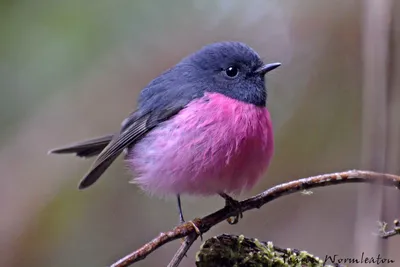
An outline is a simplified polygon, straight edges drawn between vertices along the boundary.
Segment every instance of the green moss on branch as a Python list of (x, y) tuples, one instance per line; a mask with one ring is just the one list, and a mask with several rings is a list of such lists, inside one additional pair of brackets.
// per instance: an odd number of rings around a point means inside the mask
[(302, 251), (290, 249), (283, 249), (273, 245), (272, 242), (261, 242), (256, 239), (247, 238), (242, 235), (240, 236), (223, 234), (219, 236), (213, 237), (204, 242), (196, 256), (196, 267), (229, 267), (233, 266), (238, 267), (256, 267), (260, 266), (281, 267), (292, 267), (297, 266), (306, 267), (315, 267), (324, 266), (323, 261), (305, 251)]

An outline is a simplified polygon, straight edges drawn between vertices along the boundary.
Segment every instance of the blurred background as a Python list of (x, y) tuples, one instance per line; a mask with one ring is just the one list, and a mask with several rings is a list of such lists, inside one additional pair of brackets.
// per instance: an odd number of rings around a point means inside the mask
[[(151, 198), (128, 182), (131, 177), (121, 160), (117, 161), (96, 185), (85, 191), (77, 191), (77, 184), (92, 162), (69, 156), (46, 155), (49, 149), (72, 142), (117, 131), (123, 118), (134, 109), (138, 93), (152, 79), (190, 53), (211, 42), (226, 40), (242, 41), (254, 47), (266, 62), (280, 61), (284, 64), (268, 76), (268, 105), (275, 125), (276, 151), (269, 171), (256, 188), (241, 197), (253, 195), (279, 183), (322, 173), (361, 168), (400, 174), (400, 36), (399, 1), (361, 0), (334, 1), (308, 0), (233, 1), (227, 0), (117, 1), (1, 0), (0, 6), (0, 183), (0, 266), (58, 266), (106, 266), (178, 223), (175, 198), (164, 200)], [(360, 257), (362, 251), (373, 257), (380, 255), (397, 261), (389, 266), (400, 266), (400, 236), (381, 242), (375, 235), (378, 220), (392, 221), (399, 216), (400, 193), (394, 189), (359, 185), (341, 185), (314, 190), (311, 196), (298, 194), (279, 199), (256, 211), (247, 212), (241, 222), (233, 227), (223, 222), (206, 234), (205, 238), (224, 233), (242, 234), (273, 242), (279, 246), (301, 249), (324, 258), (326, 254), (344, 257)], [(221, 198), (183, 198), (183, 208), (187, 219), (206, 215), (225, 205)], [(180, 244), (176, 241), (163, 247), (135, 266), (166, 266)], [(200, 245), (198, 240), (180, 266), (194, 266), (194, 256)]]

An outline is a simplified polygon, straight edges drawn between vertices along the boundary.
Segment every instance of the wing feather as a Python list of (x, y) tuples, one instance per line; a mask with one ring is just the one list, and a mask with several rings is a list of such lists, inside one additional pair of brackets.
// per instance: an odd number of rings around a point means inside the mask
[(161, 122), (168, 119), (179, 112), (184, 106), (173, 106), (175, 107), (166, 108), (161, 112), (153, 113), (155, 112), (149, 113), (143, 116), (139, 116), (135, 113), (130, 116), (125, 122), (121, 132), (113, 136), (112, 140), (103, 150), (96, 159), (87, 174), (83, 178), (79, 184), (79, 189), (83, 189), (88, 187), (97, 181), (99, 178), (111, 164), (121, 153), (127, 147), (131, 146), (143, 137), (148, 132)]

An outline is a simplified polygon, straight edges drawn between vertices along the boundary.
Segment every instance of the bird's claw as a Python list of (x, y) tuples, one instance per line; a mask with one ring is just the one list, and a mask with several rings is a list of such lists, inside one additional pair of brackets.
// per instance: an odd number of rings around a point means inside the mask
[(227, 222), (232, 225), (237, 224), (239, 220), (239, 219), (243, 218), (243, 214), (242, 209), (240, 202), (230, 197), (226, 197), (225, 200), (225, 206), (231, 209), (233, 209), (237, 211), (236, 215), (231, 217), (227, 219)]
[(188, 223), (190, 223), (193, 227), (197, 235), (200, 237), (201, 241), (203, 241), (202, 233), (201, 231), (196, 225), (193, 221), (188, 221)]

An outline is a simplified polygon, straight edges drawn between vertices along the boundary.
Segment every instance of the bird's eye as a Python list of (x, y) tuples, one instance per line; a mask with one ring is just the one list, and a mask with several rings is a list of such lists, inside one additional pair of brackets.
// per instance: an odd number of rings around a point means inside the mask
[(226, 75), (231, 78), (233, 78), (237, 76), (239, 72), (238, 68), (233, 66), (228, 67), (225, 71)]

